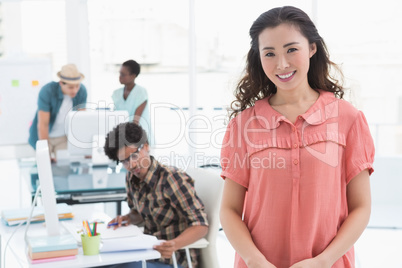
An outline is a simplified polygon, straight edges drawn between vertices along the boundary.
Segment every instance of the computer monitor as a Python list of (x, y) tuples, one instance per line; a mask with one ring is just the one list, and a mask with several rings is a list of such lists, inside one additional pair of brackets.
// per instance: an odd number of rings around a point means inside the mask
[(106, 135), (116, 126), (121, 123), (129, 121), (129, 115), (127, 111), (113, 111), (101, 109), (99, 110), (73, 111), (68, 114), (68, 136), (67, 134), (68, 142), (68, 152), (71, 157), (82, 156), (80, 157), (92, 156), (94, 161), (96, 161), (104, 155), (103, 147)]
[(48, 140), (38, 140), (36, 144), (36, 158), (38, 174), (40, 183), (42, 200), (44, 211), (45, 220), (47, 232), (47, 236), (56, 236), (60, 234), (59, 229), (59, 223), (57, 209), (56, 204), (56, 200), (51, 163), (49, 152), (48, 144)]

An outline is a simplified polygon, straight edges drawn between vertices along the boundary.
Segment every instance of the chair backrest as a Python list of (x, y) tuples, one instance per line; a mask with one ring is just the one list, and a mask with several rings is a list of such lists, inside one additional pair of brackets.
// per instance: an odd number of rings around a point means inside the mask
[(195, 180), (195, 189), (199, 198), (203, 201), (207, 215), (209, 226), (209, 230), (207, 236), (205, 237), (209, 243), (208, 247), (201, 249), (201, 267), (215, 268), (219, 267), (218, 257), (217, 252), (216, 241), (220, 226), (219, 214), (224, 182), (222, 178), (220, 178), (220, 169), (212, 168), (187, 168), (186, 173)]
[(370, 221), (368, 225), (369, 227), (382, 228), (402, 228), (402, 219), (401, 215), (402, 207), (402, 198), (401, 194), (402, 184), (402, 172), (401, 168), (402, 160), (402, 156), (376, 156), (374, 162), (374, 172), (371, 176), (370, 181), (371, 187), (372, 205)]

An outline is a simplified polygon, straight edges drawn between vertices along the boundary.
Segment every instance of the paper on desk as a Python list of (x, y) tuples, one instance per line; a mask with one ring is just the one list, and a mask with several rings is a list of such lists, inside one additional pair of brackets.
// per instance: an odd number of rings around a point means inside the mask
[(137, 250), (152, 249), (154, 245), (161, 243), (161, 241), (154, 236), (143, 234), (135, 236), (115, 239), (102, 239), (102, 245), (99, 252), (109, 252), (120, 251)]
[(132, 225), (132, 224), (126, 226), (122, 226), (116, 229), (113, 229), (113, 227), (109, 228), (107, 228), (106, 224), (101, 224), (103, 225), (98, 228), (97, 232), (101, 234), (101, 239), (103, 240), (107, 239), (122, 238), (131, 237), (135, 236), (142, 235), (142, 231), (136, 225)]

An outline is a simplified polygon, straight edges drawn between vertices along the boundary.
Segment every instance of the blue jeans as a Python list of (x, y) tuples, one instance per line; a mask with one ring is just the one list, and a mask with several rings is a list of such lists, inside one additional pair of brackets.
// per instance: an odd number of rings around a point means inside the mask
[[(125, 263), (108, 266), (104, 266), (104, 267), (113, 268), (142, 268), (142, 262), (132, 262), (128, 263)], [(171, 268), (174, 266), (167, 264), (166, 264), (159, 262), (147, 262), (147, 268)], [(180, 265), (178, 265), (178, 268), (184, 268)]]

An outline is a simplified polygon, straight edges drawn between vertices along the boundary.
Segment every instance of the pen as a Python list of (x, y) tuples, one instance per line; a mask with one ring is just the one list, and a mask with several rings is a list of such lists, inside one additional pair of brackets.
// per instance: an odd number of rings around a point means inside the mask
[[(108, 227), (113, 226), (119, 225), (118, 224), (118, 222), (116, 222), (108, 224)], [(129, 222), (126, 221), (122, 221), (121, 224), (125, 224)]]

